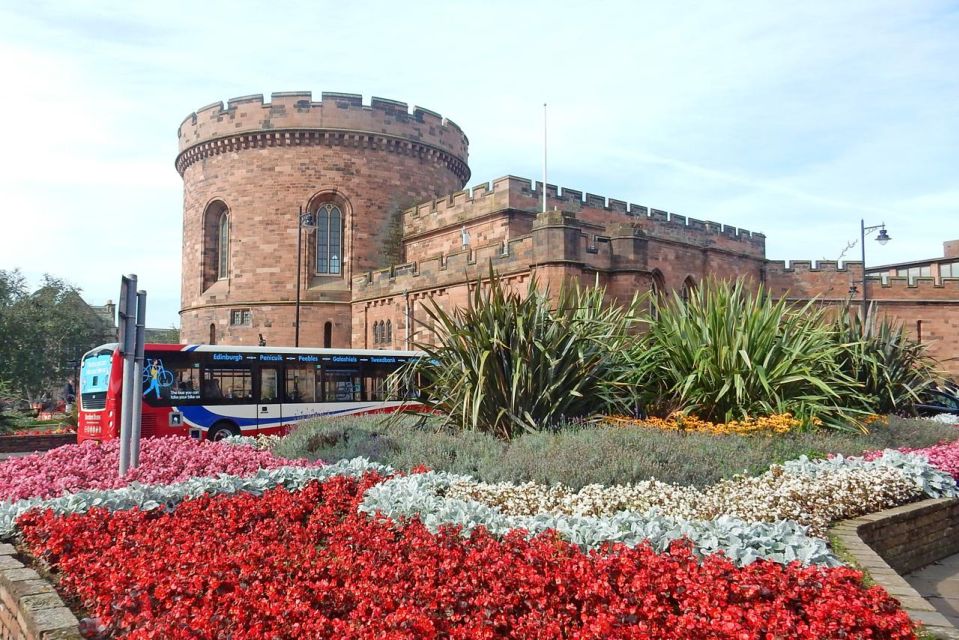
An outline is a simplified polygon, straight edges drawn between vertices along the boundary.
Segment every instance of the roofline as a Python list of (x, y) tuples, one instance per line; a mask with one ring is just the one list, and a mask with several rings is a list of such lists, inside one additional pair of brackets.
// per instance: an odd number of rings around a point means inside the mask
[(940, 257), (917, 260), (897, 263), (893, 263), (866, 268), (866, 273), (904, 267), (930, 265), (934, 263), (950, 263), (959, 261), (958, 257), (944, 257)]
[[(199, 344), (195, 345), (179, 344), (147, 343), (144, 348), (148, 349), (159, 346), (171, 346), (178, 347), (181, 352), (215, 352), (260, 353), (318, 354), (325, 355), (348, 354), (362, 356), (424, 356), (422, 351), (371, 349), (347, 349), (296, 347), (274, 347), (217, 345)], [(87, 352), (84, 357), (90, 353), (107, 349), (114, 350), (120, 345), (117, 343), (107, 343), (96, 347)]]

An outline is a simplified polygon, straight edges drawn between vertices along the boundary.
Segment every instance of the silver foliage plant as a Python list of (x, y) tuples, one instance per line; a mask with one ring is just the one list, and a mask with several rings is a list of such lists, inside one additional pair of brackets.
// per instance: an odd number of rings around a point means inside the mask
[(508, 516), (497, 509), (475, 501), (448, 498), (443, 495), (452, 483), (468, 481), (470, 477), (440, 472), (429, 472), (391, 479), (368, 489), (359, 508), (361, 512), (384, 515), (394, 520), (418, 518), (433, 532), (450, 525), (461, 527), (464, 536), (480, 525), (495, 535), (502, 535), (514, 530), (524, 530), (533, 535), (550, 530), (556, 531), (560, 537), (585, 549), (597, 549), (605, 543), (620, 543), (632, 547), (647, 541), (658, 552), (664, 551), (672, 541), (685, 537), (691, 541), (695, 553), (701, 557), (721, 551), (737, 565), (747, 565), (761, 558), (785, 564), (797, 560), (806, 565), (836, 566), (840, 563), (830, 552), (824, 540), (808, 536), (804, 527), (793, 522), (751, 523), (724, 515), (709, 521), (688, 520), (666, 516), (655, 508), (643, 513), (625, 511), (604, 517), (577, 516), (541, 513), (530, 516)]
[(797, 459), (785, 462), (783, 466), (787, 472), (808, 474), (813, 476), (841, 469), (860, 468), (866, 469), (885, 467), (896, 469), (909, 479), (929, 498), (952, 498), (959, 497), (959, 489), (955, 480), (951, 475), (931, 465), (925, 455), (917, 453), (905, 453), (887, 448), (878, 459), (869, 460), (859, 456), (846, 457), (839, 455), (826, 459), (811, 460), (804, 455)]

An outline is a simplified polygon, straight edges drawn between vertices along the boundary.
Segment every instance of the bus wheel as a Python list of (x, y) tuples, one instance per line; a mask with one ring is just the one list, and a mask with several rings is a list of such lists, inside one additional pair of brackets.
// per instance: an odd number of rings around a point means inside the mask
[(207, 439), (211, 441), (219, 441), (231, 436), (240, 436), (241, 432), (233, 423), (221, 422), (213, 425), (209, 430), (207, 434)]

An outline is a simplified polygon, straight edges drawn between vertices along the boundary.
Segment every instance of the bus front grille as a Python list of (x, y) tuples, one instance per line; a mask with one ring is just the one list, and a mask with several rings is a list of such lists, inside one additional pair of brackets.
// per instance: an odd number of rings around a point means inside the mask
[(84, 410), (101, 410), (105, 408), (106, 404), (106, 392), (94, 392), (92, 393), (85, 393), (81, 394), (81, 405)]

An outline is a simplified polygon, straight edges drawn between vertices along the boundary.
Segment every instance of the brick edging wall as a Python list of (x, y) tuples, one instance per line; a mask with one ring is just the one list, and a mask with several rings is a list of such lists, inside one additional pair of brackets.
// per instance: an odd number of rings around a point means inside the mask
[(77, 619), (65, 605), (51, 584), (15, 558), (16, 550), (11, 544), (0, 544), (0, 640), (82, 640)]
[(832, 528), (831, 534), (845, 549), (860, 568), (898, 600), (911, 618), (924, 624), (929, 632), (939, 638), (959, 640), (959, 631), (903, 578), (901, 574), (913, 571), (959, 551), (959, 499), (930, 499), (844, 521)]
[(77, 444), (77, 433), (68, 433), (66, 434), (34, 435), (8, 435), (0, 436), (0, 453), (45, 451), (68, 444)]

